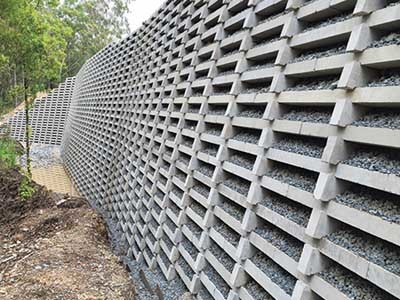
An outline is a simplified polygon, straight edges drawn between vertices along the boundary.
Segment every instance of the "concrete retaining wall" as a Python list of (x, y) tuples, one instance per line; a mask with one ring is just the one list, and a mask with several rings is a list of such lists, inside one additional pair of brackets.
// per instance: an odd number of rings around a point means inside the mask
[[(71, 100), (75, 81), (74, 77), (70, 78), (67, 78), (65, 82), (60, 84), (59, 87), (53, 90), (46, 96), (35, 99), (32, 109), (30, 111), (30, 123), (32, 130), (32, 143), (38, 144), (57, 145), (61, 145), (63, 134)], [(12, 137), (23, 143), (25, 142), (25, 110), (18, 111), (18, 112), (5, 123), (9, 125), (11, 131), (10, 133)]]
[(270, 0), (167, 1), (137, 32), (120, 42), (108, 46), (87, 62), (78, 75), (63, 145), (63, 155), (68, 170), (82, 194), (103, 207), (120, 225), (129, 244), (129, 257), (144, 262), (151, 268), (160, 268), (168, 281), (178, 277), (198, 299), (400, 299), (400, 123), (400, 38), (400, 6), (398, 1), (360, 0)]

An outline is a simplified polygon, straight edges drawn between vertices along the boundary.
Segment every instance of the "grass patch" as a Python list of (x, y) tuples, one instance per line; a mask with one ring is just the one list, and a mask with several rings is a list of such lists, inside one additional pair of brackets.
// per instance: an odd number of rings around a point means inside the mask
[(9, 137), (0, 137), (0, 168), (9, 168), (16, 167), (17, 165), (18, 157), (23, 154), (23, 150), (19, 144), (13, 139)]

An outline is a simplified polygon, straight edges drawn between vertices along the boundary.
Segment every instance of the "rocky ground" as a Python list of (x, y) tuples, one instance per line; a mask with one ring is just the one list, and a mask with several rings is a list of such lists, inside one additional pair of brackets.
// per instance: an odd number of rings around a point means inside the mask
[(59, 299), (135, 299), (135, 288), (128, 274), (117, 257), (111, 250), (107, 235), (107, 228), (100, 215), (92, 209), (84, 199), (78, 198), (73, 198), (48, 192), (45, 188), (35, 185), (36, 191), (30, 200), (19, 199), (18, 192), (22, 176), (17, 170), (0, 170), (0, 249), (0, 299), (8, 300)]

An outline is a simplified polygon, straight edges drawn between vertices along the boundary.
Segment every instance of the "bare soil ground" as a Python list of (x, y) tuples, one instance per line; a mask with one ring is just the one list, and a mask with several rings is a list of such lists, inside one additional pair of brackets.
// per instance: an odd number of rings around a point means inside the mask
[(127, 299), (135, 299), (135, 290), (128, 273), (111, 250), (107, 238), (107, 229), (101, 217), (82, 198), (71, 198), (48, 192), (44, 187), (36, 186), (37, 190), (31, 200), (21, 200), (17, 194), (22, 176), (17, 170), (0, 170), (0, 299), (9, 300), (58, 299), (62, 300)]

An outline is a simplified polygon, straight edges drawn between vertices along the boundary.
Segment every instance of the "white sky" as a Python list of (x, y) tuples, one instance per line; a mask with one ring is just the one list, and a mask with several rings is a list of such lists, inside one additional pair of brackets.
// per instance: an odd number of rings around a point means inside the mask
[(128, 15), (129, 25), (130, 23), (130, 28), (132, 32), (142, 25), (141, 24), (145, 21), (161, 6), (164, 1), (165, 0), (134, 0), (130, 5), (130, 14)]

